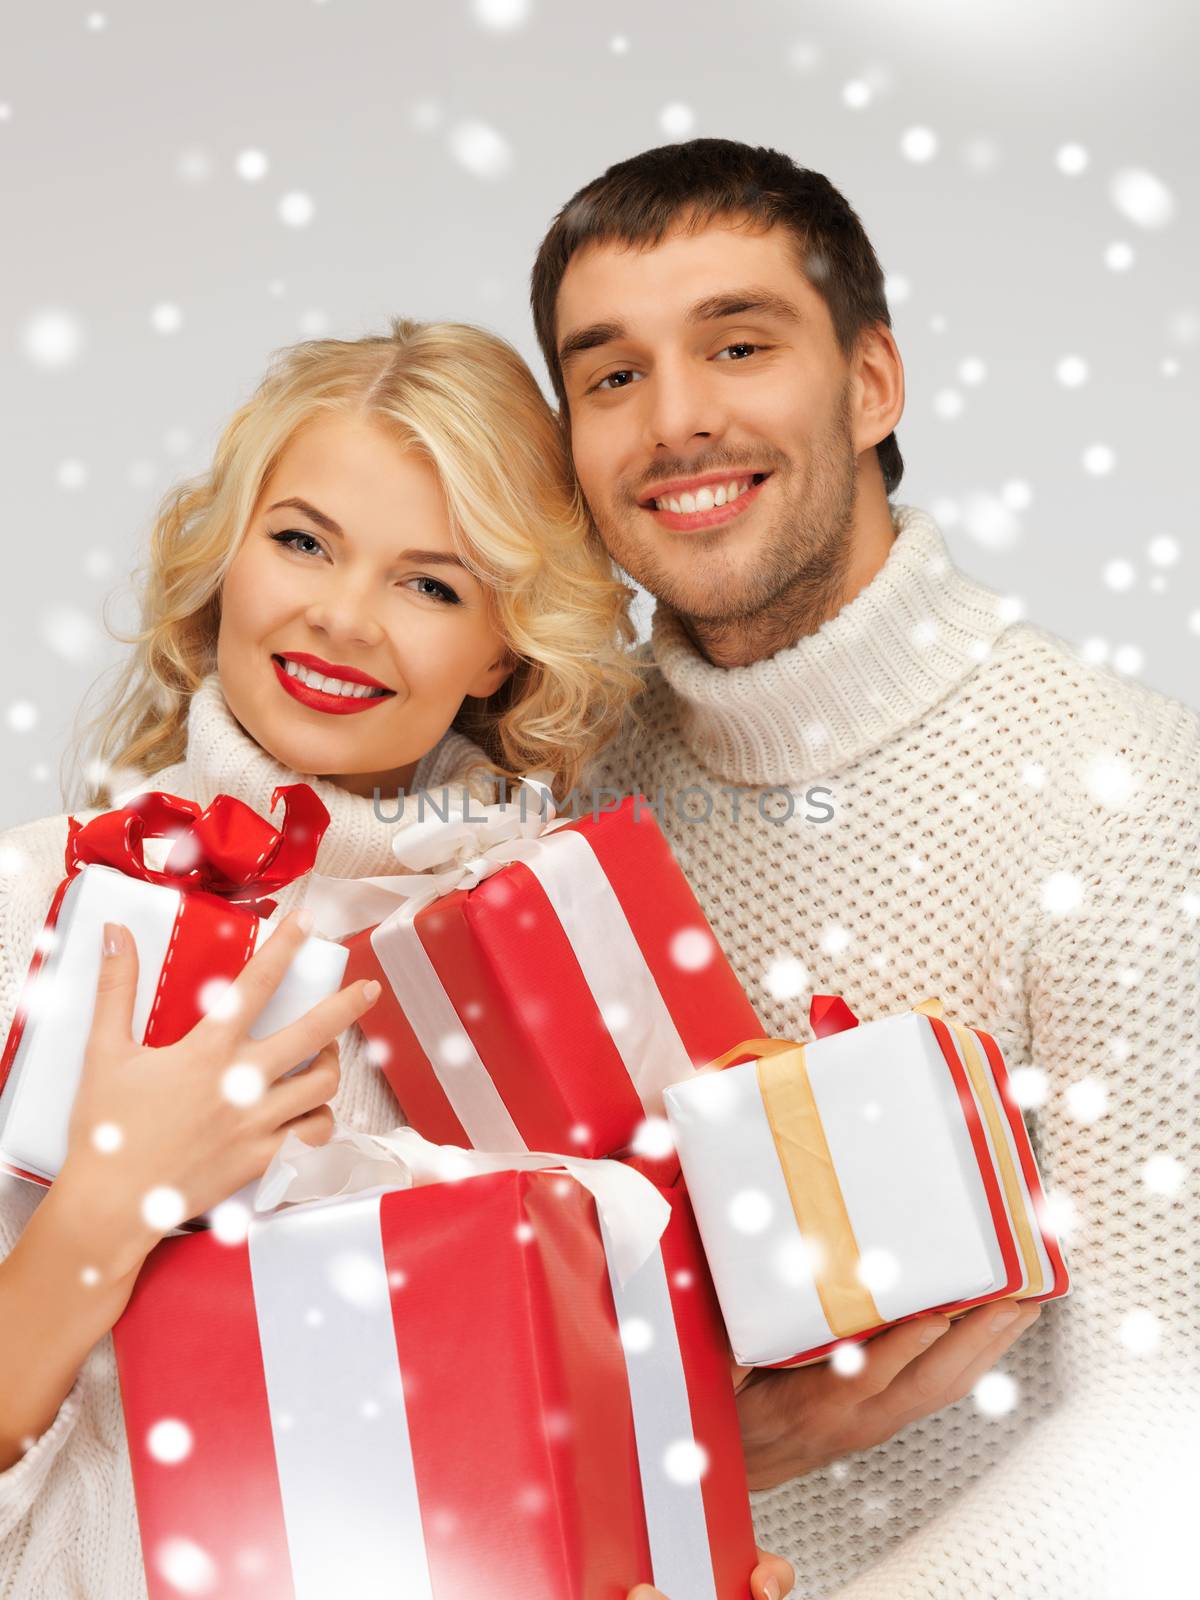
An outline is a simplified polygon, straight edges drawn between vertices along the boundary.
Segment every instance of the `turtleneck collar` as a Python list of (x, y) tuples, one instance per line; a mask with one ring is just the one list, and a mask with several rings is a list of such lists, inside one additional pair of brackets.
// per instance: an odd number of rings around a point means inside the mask
[[(416, 820), (416, 805), (408, 804), (400, 821), (381, 821), (370, 798), (355, 795), (315, 775), (295, 773), (271, 756), (238, 723), (227, 702), (215, 671), (202, 680), (189, 705), (186, 754), (180, 766), (156, 775), (151, 786), (169, 789), (171, 781), (178, 782), (186, 796), (207, 807), (219, 792), (230, 794), (268, 818), (272, 792), (279, 784), (308, 782), (330, 813), (330, 823), (318, 851), (316, 869), (326, 875), (350, 877), (394, 873), (397, 865), (389, 844), (397, 829)], [(422, 789), (436, 792), (448, 785), (455, 800), (465, 782), (476, 800), (486, 802), (495, 798), (489, 783), (479, 774), (467, 780), (468, 769), (485, 759), (482, 750), (470, 740), (452, 729), (419, 761), (410, 794)], [(394, 795), (383, 795), (380, 808), (386, 818), (398, 809)]]
[(954, 566), (938, 527), (927, 514), (914, 508), (894, 507), (895, 540), (881, 569), (853, 599), (816, 631), (770, 657), (743, 667), (723, 668), (709, 664), (689, 638), (678, 615), (659, 604), (652, 619), (651, 652), (676, 701), (680, 725), (693, 755), (714, 774), (747, 786), (779, 784), (830, 775), (875, 749), (921, 718), (975, 669), (1011, 620), (1001, 596), (966, 576)]

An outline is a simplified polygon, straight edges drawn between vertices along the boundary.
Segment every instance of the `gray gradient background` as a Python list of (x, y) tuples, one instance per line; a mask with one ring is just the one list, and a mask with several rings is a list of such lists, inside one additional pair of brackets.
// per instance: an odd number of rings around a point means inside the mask
[[(738, 5), (616, 0), (603, 5), (492, 0), (493, 11), (527, 12), (510, 27), (487, 26), (470, 0), (407, 4), (373, 0), (115, 0), (102, 7), (13, 0), (0, 11), (0, 136), (4, 521), (0, 827), (59, 809), (58, 764), (82, 692), (119, 651), (102, 633), (102, 605), (128, 623), (121, 593), (163, 489), (203, 465), (222, 420), (253, 386), (271, 349), (317, 331), (349, 336), (378, 328), (389, 313), (480, 321), (511, 338), (541, 371), (527, 314), (526, 281), (537, 241), (560, 202), (612, 161), (664, 140), (664, 108), (689, 107), (694, 131), (774, 144), (831, 176), (861, 213), (888, 274), (910, 393), (899, 436), (908, 466), (900, 498), (936, 510), (959, 562), (1094, 657), (1193, 703), (1200, 652), (1200, 550), (1194, 530), (1200, 291), (1197, 282), (1197, 12), (1179, 0), (739, 0)], [(1113, 175), (1128, 167), (1151, 171), (1174, 196), (1170, 219), (1131, 220), (1112, 200)], [(506, 142), (503, 170), (473, 171), (460, 157), (464, 126), (482, 122)], [(71, 317), (81, 338), (72, 359), (47, 366), (35, 331), (46, 312)], [(939, 148), (927, 162), (906, 159), (900, 141), (913, 126), (933, 130)], [(297, 190), (312, 198), (313, 218), (300, 228), (280, 220), (280, 198)], [(1074, 141), (1090, 154), (1086, 171), (1064, 175), (1055, 153)], [(1055, 367), (1068, 354), (1088, 362), (1088, 381), (1065, 387)], [(269, 158), (265, 177), (247, 182), (234, 163), (249, 148)], [(1083, 455), (1100, 443), (1116, 458), (1108, 474), (1088, 472)], [(1106, 248), (1123, 240), (1135, 253), (1127, 271), (1105, 265)], [(175, 331), (156, 329), (154, 307), (178, 307)], [(1111, 561), (1128, 562), (1116, 589), (1104, 577)]]

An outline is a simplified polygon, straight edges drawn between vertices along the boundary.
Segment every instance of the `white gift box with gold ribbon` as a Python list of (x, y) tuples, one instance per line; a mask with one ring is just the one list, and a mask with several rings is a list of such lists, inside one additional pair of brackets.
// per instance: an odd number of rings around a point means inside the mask
[(1032, 1149), (998, 1046), (988, 1034), (945, 1019), (938, 1001), (925, 1001), (911, 1012), (860, 1025), (842, 1005), (836, 1031), (805, 1045), (786, 1040), (748, 1040), (663, 1098), (736, 1360), (743, 1365), (790, 1365), (815, 1359), (843, 1340), (858, 1340), (910, 1316), (937, 1309), (953, 1315), (997, 1297), (1046, 1299), (1068, 1292), (1069, 1278), (1047, 1211)]

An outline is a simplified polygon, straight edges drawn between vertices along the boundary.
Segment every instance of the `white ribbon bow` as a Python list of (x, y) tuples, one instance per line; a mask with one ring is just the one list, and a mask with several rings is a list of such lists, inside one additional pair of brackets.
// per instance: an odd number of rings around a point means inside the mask
[(670, 1219), (670, 1205), (649, 1179), (619, 1161), (587, 1159), (546, 1153), (491, 1153), (432, 1143), (406, 1125), (380, 1135), (366, 1135), (337, 1123), (325, 1145), (311, 1147), (290, 1130), (261, 1178), (252, 1205), (258, 1215), (289, 1206), (316, 1206), (342, 1199), (505, 1171), (565, 1170), (593, 1195), (607, 1234), (615, 1270), (622, 1285), (651, 1257)]
[(564, 825), (570, 818), (557, 820), (550, 785), (538, 774), (529, 774), (521, 780), (506, 803), (450, 812), (445, 819), (437, 815), (398, 830), (391, 841), (392, 851), (409, 872), (392, 876), (343, 878), (311, 873), (304, 904), (314, 914), (316, 930), (325, 938), (338, 940), (382, 921), (402, 903), (414, 912), (457, 889), (468, 890), (527, 854), (542, 835)]

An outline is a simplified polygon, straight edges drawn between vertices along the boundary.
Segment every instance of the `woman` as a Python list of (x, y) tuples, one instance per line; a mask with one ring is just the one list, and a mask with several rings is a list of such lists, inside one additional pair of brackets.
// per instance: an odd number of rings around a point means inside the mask
[[(550, 412), (527, 368), (504, 342), (468, 327), (397, 322), (386, 337), (305, 343), (285, 352), (224, 431), (209, 472), (168, 499), (153, 530), (140, 629), (106, 706), (95, 720), (88, 806), (106, 807), (145, 787), (206, 803), (225, 791), (267, 815), (274, 787), (304, 777), (332, 817), (316, 861), (321, 872), (352, 877), (390, 871), (393, 827), (377, 820), (373, 796), (462, 785), (488, 800), (496, 774), (547, 768), (557, 793), (568, 790), (616, 725), (639, 682), (624, 650), (632, 635), (626, 599), (588, 525)], [(237, 1017), (256, 1013), (303, 937), (303, 879), (277, 896), (288, 916), (234, 985), (234, 1003), (152, 1057), (130, 1035), (137, 954), (127, 930), (108, 925), (95, 1017), (63, 1169), (49, 1191), (7, 1180), (0, 1207), (0, 1593), (44, 1597), (145, 1595), (145, 1581), (109, 1330), (125, 1306), (142, 1261), (166, 1229), (141, 1206), (150, 1190), (165, 1191), (184, 1215), (198, 1215), (262, 1173), (289, 1127), (313, 1144), (327, 1139), (335, 1118), (369, 1133), (394, 1125), (399, 1113), (354, 1028), (378, 986), (355, 983), (270, 1040), (250, 1041)], [(67, 818), (57, 815), (8, 832), (0, 849), (0, 1024), (6, 1034), (44, 913), (61, 873)], [(249, 1104), (221, 1093), (226, 1071), (251, 1063), (262, 1092)], [(99, 1121), (119, 1129), (119, 1154), (91, 1139)], [(763, 1565), (753, 1580), (761, 1597), (780, 1571)], [(305, 1071), (284, 1078), (292, 1062), (314, 1055)]]

